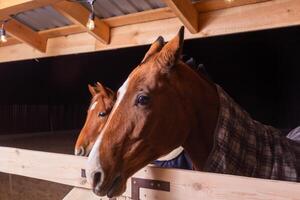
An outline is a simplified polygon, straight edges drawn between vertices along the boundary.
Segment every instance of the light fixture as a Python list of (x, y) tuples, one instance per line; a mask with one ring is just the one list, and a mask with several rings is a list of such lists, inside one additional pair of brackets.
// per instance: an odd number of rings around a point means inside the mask
[(91, 8), (91, 13), (89, 15), (88, 21), (86, 25), (87, 28), (91, 31), (95, 29), (95, 24), (94, 19), (95, 21), (94, 5), (95, 0), (87, 0), (87, 2), (90, 6)]
[(0, 30), (0, 42), (4, 43), (7, 42), (7, 37), (6, 32), (4, 27), (4, 23), (6, 22), (3, 22), (1, 27)]
[(94, 18), (95, 20), (95, 15), (92, 11), (92, 13), (90, 13), (87, 24), (86, 25), (87, 28), (91, 31), (95, 29), (95, 25)]
[(227, 3), (231, 3), (235, 0), (223, 0)]

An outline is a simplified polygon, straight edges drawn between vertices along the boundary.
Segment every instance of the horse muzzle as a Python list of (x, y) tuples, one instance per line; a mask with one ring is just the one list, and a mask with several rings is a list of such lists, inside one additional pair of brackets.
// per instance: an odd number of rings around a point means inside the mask
[(85, 148), (82, 146), (78, 147), (80, 148), (75, 148), (74, 153), (76, 156), (87, 156), (86, 153), (87, 152)]
[(112, 182), (107, 184), (101, 184), (101, 176), (102, 176), (101, 172), (95, 172), (93, 176), (93, 184), (92, 182), (93, 191), (96, 195), (101, 196), (106, 196), (109, 198), (120, 195), (120, 193), (123, 189), (121, 188), (122, 184), (121, 186), (122, 181), (121, 176), (116, 176), (118, 177), (114, 178)]

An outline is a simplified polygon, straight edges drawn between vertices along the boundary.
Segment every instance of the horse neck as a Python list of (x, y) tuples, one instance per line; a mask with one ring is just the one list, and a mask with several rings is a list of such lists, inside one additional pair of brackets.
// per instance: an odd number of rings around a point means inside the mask
[(219, 99), (215, 85), (202, 75), (196, 73), (188, 67), (185, 64), (181, 63), (180, 70), (182, 75), (180, 80), (181, 94), (185, 102), (184, 103), (189, 116), (190, 128), (188, 136), (183, 145), (184, 148), (190, 157), (193, 163), (196, 170), (200, 170), (203, 169), (205, 163), (213, 146), (213, 137), (214, 130), (216, 126), (218, 116), (219, 108)]

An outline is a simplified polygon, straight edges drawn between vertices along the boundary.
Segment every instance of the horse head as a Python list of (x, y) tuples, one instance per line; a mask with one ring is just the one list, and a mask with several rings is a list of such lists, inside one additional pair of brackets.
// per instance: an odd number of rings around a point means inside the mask
[[(177, 35), (165, 45), (163, 38), (159, 37), (151, 46), (141, 63), (131, 72), (127, 79), (118, 91), (116, 102), (89, 156), (87, 164), (87, 179), (93, 186), (94, 193), (98, 195), (111, 197), (120, 195), (125, 191), (127, 179), (140, 169), (161, 156), (167, 154), (176, 148), (182, 145), (184, 146), (191, 131), (199, 129), (198, 116), (200, 112), (190, 105), (203, 105), (200, 98), (190, 98), (198, 94), (195, 94), (195, 88), (204, 89), (205, 81), (201, 85), (198, 75), (184, 63), (180, 60), (184, 38), (184, 28), (182, 27)], [(209, 118), (210, 113), (203, 113), (203, 116)], [(209, 92), (208, 94), (201, 96), (209, 96)]]
[(115, 93), (110, 89), (101, 85), (98, 81), (94, 86), (88, 85), (89, 90), (92, 96), (92, 99), (88, 111), (85, 123), (77, 139), (74, 154), (80, 156), (87, 156), (90, 152), (98, 136), (105, 124), (115, 101)]

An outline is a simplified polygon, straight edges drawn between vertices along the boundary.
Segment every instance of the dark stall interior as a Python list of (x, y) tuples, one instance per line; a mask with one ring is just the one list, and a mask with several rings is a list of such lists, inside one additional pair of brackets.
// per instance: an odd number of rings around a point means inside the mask
[[(90, 97), (86, 84), (98, 81), (115, 90), (120, 86), (130, 72), (141, 60), (149, 46), (141, 46), (132, 48), (57, 57), (6, 63), (0, 63), (0, 89), (1, 93), (0, 104), (0, 134), (9, 134), (56, 131), (61, 130), (78, 130), (83, 125)], [(298, 103), (300, 99), (300, 82), (298, 75), (300, 70), (298, 66), (300, 47), (300, 27), (293, 27), (289, 28), (279, 29), (192, 40), (185, 41), (184, 53), (193, 57), (200, 63), (204, 64), (208, 72), (215, 82), (224, 87), (226, 91), (256, 119), (279, 128), (292, 128), (298, 125), (300, 120), (300, 107)]]

